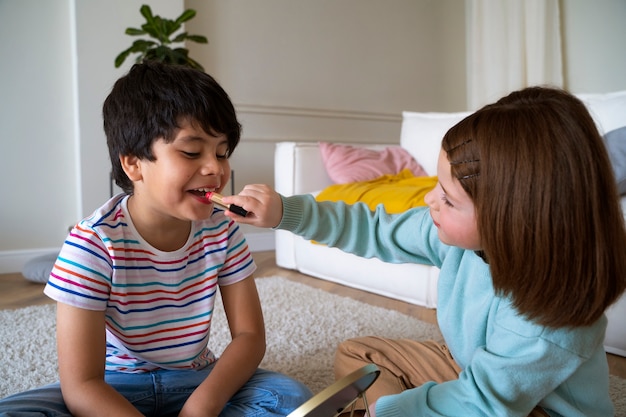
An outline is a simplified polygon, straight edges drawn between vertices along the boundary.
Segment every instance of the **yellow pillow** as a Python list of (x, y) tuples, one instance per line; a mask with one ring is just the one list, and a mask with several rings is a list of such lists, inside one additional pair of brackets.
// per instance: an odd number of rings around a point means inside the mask
[(434, 188), (437, 182), (437, 177), (414, 176), (410, 170), (406, 169), (397, 174), (384, 175), (373, 180), (341, 184), (335, 184), (326, 188), (316, 197), (316, 201), (343, 201), (349, 204), (360, 202), (366, 203), (372, 211), (381, 203), (388, 213), (400, 213), (417, 206), (425, 206), (424, 198), (427, 193)]

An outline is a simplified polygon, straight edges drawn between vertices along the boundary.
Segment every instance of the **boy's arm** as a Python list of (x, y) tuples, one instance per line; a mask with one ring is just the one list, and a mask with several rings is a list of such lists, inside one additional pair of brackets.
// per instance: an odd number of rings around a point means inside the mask
[(224, 307), (231, 334), (232, 340), (221, 355), (208, 377), (200, 384), (189, 398), (180, 413), (178, 417), (188, 417), (197, 416), (212, 417), (218, 415), (232, 396), (249, 380), (256, 370), (264, 355), (266, 346), (264, 322), (259, 298), (253, 276), (249, 277), (234, 284), (220, 287)]
[(70, 306), (59, 302), (57, 306), (57, 344), (60, 379), (63, 397), (68, 408), (74, 416), (138, 416), (142, 415), (125, 398), (105, 382), (104, 373), (106, 352), (105, 315), (104, 311), (93, 311)]

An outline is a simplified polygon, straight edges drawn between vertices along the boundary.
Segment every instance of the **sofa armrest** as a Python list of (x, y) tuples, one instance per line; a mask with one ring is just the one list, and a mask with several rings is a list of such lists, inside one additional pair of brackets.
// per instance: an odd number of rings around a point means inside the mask
[(333, 183), (326, 173), (318, 144), (313, 142), (280, 142), (276, 144), (275, 157), (275, 166), (274, 170), (276, 191), (283, 195), (287, 196), (310, 193), (320, 190)]
[[(276, 145), (274, 162), (275, 190), (284, 196), (288, 196), (314, 193), (320, 191), (333, 183), (327, 173), (321, 156), (321, 152), (317, 142), (280, 142)], [(275, 237), (276, 259), (277, 265), (286, 268), (295, 269), (297, 265), (295, 255), (295, 243), (296, 236), (287, 231), (276, 230)], [(351, 146), (361, 146), (376, 149), (382, 149), (390, 144), (356, 144), (350, 143)]]
[[(276, 144), (275, 155), (275, 187), (276, 191), (285, 196), (314, 193), (319, 191), (333, 184), (333, 182), (328, 175), (323, 162), (318, 142), (280, 142)], [(364, 147), (372, 149), (381, 150), (393, 144), (373, 144), (349, 143), (348, 145), (358, 147)]]

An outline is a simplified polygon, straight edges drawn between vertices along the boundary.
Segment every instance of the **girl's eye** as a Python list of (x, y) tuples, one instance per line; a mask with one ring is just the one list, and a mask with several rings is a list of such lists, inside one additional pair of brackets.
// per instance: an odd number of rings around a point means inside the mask
[(226, 154), (218, 154), (216, 155), (217, 159), (228, 159), (228, 155)]
[(200, 153), (196, 152), (190, 152), (182, 151), (183, 155), (184, 155), (189, 158), (198, 158), (200, 155)]
[(452, 203), (449, 201), (445, 195), (442, 195), (441, 198), (445, 205), (450, 207), (454, 207)]

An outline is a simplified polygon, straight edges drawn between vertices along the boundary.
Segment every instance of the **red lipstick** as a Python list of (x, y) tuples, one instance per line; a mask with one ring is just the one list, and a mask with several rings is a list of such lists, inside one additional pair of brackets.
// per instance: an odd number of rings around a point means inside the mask
[(208, 192), (205, 194), (205, 198), (217, 205), (243, 217), (244, 217), (249, 213), (245, 209), (237, 205), (233, 204), (228, 204), (224, 203), (221, 195), (217, 193), (213, 192)]

